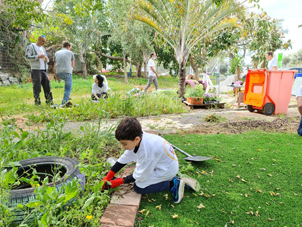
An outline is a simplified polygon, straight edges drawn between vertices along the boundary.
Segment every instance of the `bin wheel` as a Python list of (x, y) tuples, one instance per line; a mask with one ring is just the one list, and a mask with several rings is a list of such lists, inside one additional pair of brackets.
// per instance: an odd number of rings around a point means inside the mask
[(255, 110), (252, 105), (248, 105), (247, 107), (250, 112), (254, 112)]
[(273, 103), (266, 103), (263, 108), (263, 113), (268, 116), (273, 114), (275, 110), (275, 107)]

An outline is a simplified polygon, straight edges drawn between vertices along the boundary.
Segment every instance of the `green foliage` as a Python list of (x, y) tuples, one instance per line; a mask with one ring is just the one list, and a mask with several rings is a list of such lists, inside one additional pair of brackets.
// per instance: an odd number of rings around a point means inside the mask
[(34, 21), (38, 23), (43, 21), (46, 20), (46, 15), (43, 11), (39, 2), (40, 1), (33, 1), (13, 0), (4, 0), (4, 8), (8, 13), (8, 15), (7, 15), (13, 26), (21, 29), (28, 30), (30, 24)]
[(201, 85), (197, 85), (193, 88), (188, 88), (186, 92), (186, 96), (189, 97), (203, 97), (204, 93), (205, 93), (203, 85), (199, 84)]
[[(32, 122), (47, 122), (58, 117), (62, 119), (70, 119), (73, 121), (78, 121), (120, 116), (124, 116), (126, 113), (136, 117), (141, 116), (157, 115), (164, 113), (178, 113), (187, 112), (184, 106), (176, 97), (176, 92), (170, 92), (163, 95), (160, 91), (158, 95), (147, 95), (141, 98), (133, 97), (129, 100), (126, 96), (127, 92), (131, 90), (136, 85), (147, 85), (147, 79), (133, 77), (129, 78), (129, 85), (122, 82), (124, 78), (107, 77), (109, 86), (112, 90), (112, 92), (109, 91), (109, 97), (106, 103), (92, 103), (90, 99), (91, 89), (94, 82), (90, 75), (86, 81), (81, 75), (73, 75), (73, 83), (71, 96), (73, 104), (78, 104), (81, 106), (71, 109), (52, 109), (48, 106), (37, 106), (33, 105), (32, 88), (32, 84), (29, 83), (0, 88), (0, 116), (30, 113), (28, 116)], [(64, 94), (64, 82), (58, 83), (51, 80), (51, 85), (55, 103), (60, 103)], [(178, 79), (168, 76), (158, 78), (160, 88), (176, 88)], [(129, 108), (126, 111), (125, 102)]]
[(230, 66), (229, 73), (231, 74), (235, 74), (239, 72), (242, 68), (243, 62), (243, 57), (238, 56), (240, 55), (235, 55), (233, 59), (232, 58), (230, 62)]
[(12, 21), (9, 14), (5, 13), (0, 13), (0, 37), (2, 37), (2, 40), (0, 40), (0, 45), (4, 45), (4, 56), (6, 56), (3, 63), (7, 62), (9, 65), (2, 65), (3, 69), (8, 71), (8, 69), (18, 77), (27, 78), (30, 72), (30, 68), (28, 62), (24, 59), (25, 51), (24, 46), (28, 43), (23, 37), (21, 30), (18, 28), (13, 27)]
[(218, 123), (226, 121), (226, 118), (219, 115), (216, 115), (215, 113), (211, 115), (205, 117), (204, 120), (206, 122), (214, 123)]
[(216, 95), (212, 93), (205, 93), (203, 96), (203, 100), (206, 101), (217, 101), (218, 99)]
[(122, 93), (116, 93), (111, 95), (110, 95), (106, 102), (102, 101), (102, 99), (100, 103), (94, 103), (89, 99), (80, 99), (80, 106), (72, 109), (72, 112), (68, 109), (47, 109), (42, 111), (38, 116), (35, 114), (31, 114), (27, 115), (28, 119), (32, 122), (46, 122), (50, 121), (54, 118), (67, 119), (74, 121), (81, 121), (101, 119), (105, 118), (110, 117), (114, 118), (120, 116), (146, 116), (163, 114), (176, 113), (181, 113), (185, 112), (184, 107), (180, 100), (176, 99), (176, 94), (160, 94), (156, 95), (152, 94), (147, 94), (143, 96), (135, 97), (129, 97)]
[[(0, 127), (0, 154), (1, 158), (0, 169), (0, 224), (8, 227), (13, 219), (14, 212), (21, 210), (26, 212), (27, 208), (33, 208), (26, 213), (24, 223), (31, 217), (34, 217), (35, 223), (41, 226), (83, 226), (85, 225), (96, 226), (110, 198), (107, 193), (101, 193), (102, 183), (101, 181), (109, 167), (105, 160), (106, 156), (119, 156), (121, 150), (117, 142), (112, 135), (113, 128), (108, 127), (99, 129), (107, 123), (100, 121), (94, 125), (88, 124), (77, 130), (66, 132), (63, 128), (66, 122), (63, 120), (53, 120), (47, 125), (45, 130), (36, 130), (35, 133), (21, 129), (16, 126), (14, 118), (3, 118)], [(79, 160), (81, 173), (85, 173), (86, 180), (85, 191), (80, 191), (79, 182), (73, 181), (58, 190), (54, 187), (46, 186), (51, 178), (45, 177), (41, 185), (37, 185), (34, 180), (39, 176), (34, 172), (29, 180), (23, 175), (21, 178), (16, 175), (19, 160), (50, 155), (73, 158)], [(35, 192), (37, 199), (27, 204), (20, 204), (15, 208), (8, 207), (9, 190), (20, 183), (22, 180), (33, 184), (36, 188)], [(58, 176), (54, 170), (54, 176), (52, 181), (56, 181)], [(91, 219), (85, 217), (89, 215)], [(74, 201), (72, 205), (70, 201)]]
[[(201, 191), (195, 192), (185, 189), (183, 200), (178, 204), (172, 203), (172, 193), (164, 192), (146, 195), (141, 201), (139, 210), (147, 209), (143, 214), (138, 214), (135, 226), (147, 227), (152, 225), (169, 227), (176, 226), (268, 226), (299, 226), (302, 220), (301, 211), (302, 202), (299, 198), (301, 187), (299, 180), (301, 176), (301, 166), (297, 160), (301, 158), (301, 139), (297, 134), (274, 133), (256, 132), (229, 135), (225, 134), (195, 135), (166, 135), (165, 139), (192, 155), (215, 157), (211, 160), (203, 162), (191, 162), (194, 170), (187, 173), (201, 184)], [(180, 168), (187, 168), (188, 162), (182, 159), (185, 155), (178, 153)], [(161, 204), (161, 211), (155, 208)], [(175, 213), (179, 218), (172, 218)], [(293, 211), (300, 215), (294, 216)], [(205, 208), (198, 208), (202, 204)]]

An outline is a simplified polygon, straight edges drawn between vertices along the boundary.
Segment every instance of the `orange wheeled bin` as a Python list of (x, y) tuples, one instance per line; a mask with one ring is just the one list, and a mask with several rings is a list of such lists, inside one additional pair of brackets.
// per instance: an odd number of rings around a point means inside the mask
[(295, 70), (277, 70), (255, 69), (248, 70), (246, 77), (244, 97), (244, 103), (248, 105), (248, 111), (253, 112), (256, 110), (263, 113), (267, 115), (278, 114), (286, 114), (290, 100), (292, 85), (293, 87), (294, 76), (297, 71)]

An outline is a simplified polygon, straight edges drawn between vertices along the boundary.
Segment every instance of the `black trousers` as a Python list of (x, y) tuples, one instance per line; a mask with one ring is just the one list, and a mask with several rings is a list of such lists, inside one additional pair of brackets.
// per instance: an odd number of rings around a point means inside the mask
[(51, 104), (53, 100), (53, 96), (52, 96), (50, 83), (46, 70), (31, 70), (31, 74), (33, 86), (33, 93), (35, 100), (35, 104), (39, 105), (40, 104), (41, 104), (40, 97), (41, 89), (41, 85), (43, 88), (45, 99), (47, 104)]
[[(100, 98), (104, 95), (106, 95), (105, 98), (108, 98), (108, 96), (106, 92), (102, 92), (101, 94), (97, 93), (99, 94), (95, 94)], [(94, 95), (93, 93), (91, 96), (92, 100), (95, 100), (96, 102), (97, 99)]]

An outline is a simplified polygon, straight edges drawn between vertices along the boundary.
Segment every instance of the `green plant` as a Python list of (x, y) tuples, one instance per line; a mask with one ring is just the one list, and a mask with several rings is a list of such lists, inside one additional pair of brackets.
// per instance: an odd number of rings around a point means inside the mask
[(205, 92), (204, 93), (204, 89), (203, 85), (198, 85), (193, 88), (188, 88), (187, 92), (186, 93), (186, 97), (203, 97), (203, 96)]
[[(0, 226), (9, 226), (14, 217), (14, 213), (20, 209), (26, 213), (24, 223), (34, 217), (34, 224), (26, 223), (30, 226), (86, 226), (84, 225), (94, 226), (98, 225), (99, 220), (103, 213), (104, 207), (108, 204), (109, 198), (108, 193), (101, 193), (102, 184), (101, 180), (110, 167), (106, 162), (106, 156), (112, 156), (119, 157), (121, 149), (111, 132), (115, 129), (104, 121), (100, 121), (95, 125), (87, 124), (80, 127), (79, 130), (69, 131), (63, 130), (66, 120), (58, 118), (52, 118), (46, 126), (45, 130), (38, 129), (33, 133), (18, 128), (14, 118), (3, 118), (0, 127), (0, 155), (1, 159), (0, 166)], [(36, 185), (35, 180), (38, 176), (34, 171), (30, 179), (26, 179), (17, 177), (16, 173), (19, 160), (50, 155), (73, 158), (80, 161), (80, 171), (85, 174), (86, 181), (85, 190), (80, 193), (77, 181), (70, 182), (58, 191), (55, 187), (46, 186), (48, 179), (45, 178), (40, 187), (36, 187), (37, 200), (28, 204), (21, 204), (14, 208), (8, 207), (9, 195), (8, 191), (22, 180)], [(68, 206), (70, 200), (76, 198), (78, 199)], [(58, 174), (54, 171), (54, 178)], [(7, 167), (10, 167), (10, 171), (7, 171)]]
[(203, 95), (204, 101), (217, 101), (218, 98), (217, 97), (215, 94), (207, 93), (206, 93)]
[(214, 114), (204, 117), (204, 121), (207, 122), (213, 123), (217, 123), (221, 122), (226, 121), (226, 118), (218, 115), (217, 116), (214, 112)]

